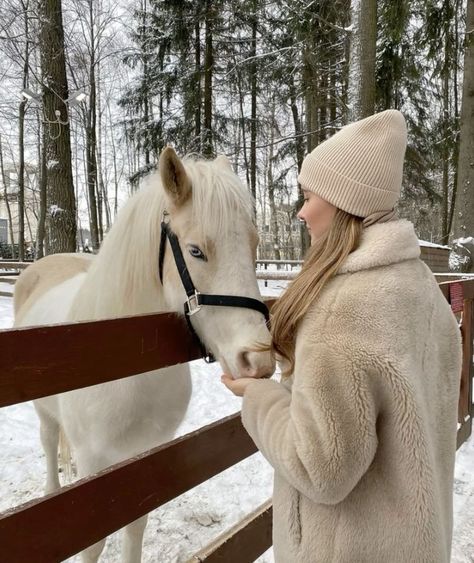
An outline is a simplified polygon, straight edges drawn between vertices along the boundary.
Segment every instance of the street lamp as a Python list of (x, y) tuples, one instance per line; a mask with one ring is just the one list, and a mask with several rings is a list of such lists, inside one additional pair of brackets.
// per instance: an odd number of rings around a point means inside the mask
[[(63, 100), (60, 96), (56, 95), (63, 103), (69, 107), (78, 107), (86, 98), (86, 93), (79, 91), (77, 91), (70, 96), (67, 100)], [(29, 101), (40, 105), (42, 101), (42, 96), (25, 87), (21, 92), (21, 95)], [(66, 125), (70, 122), (66, 119), (66, 121), (61, 120), (61, 111), (58, 109), (55, 110), (55, 120), (51, 120), (47, 118), (44, 112), (44, 107), (43, 109), (43, 122), (52, 125)], [(58, 135), (52, 138), (57, 138), (60, 134), (61, 130), (59, 129)]]
[[(64, 100), (58, 96), (57, 97), (64, 103), (70, 106), (77, 106), (86, 99), (86, 93), (79, 91), (74, 93), (66, 100)], [(21, 91), (21, 95), (28, 100), (31, 100), (35, 102), (41, 102), (42, 98), (41, 94), (36, 93), (29, 89), (27, 87)]]
[(73, 94), (64, 102), (71, 106), (76, 106), (78, 105), (86, 99), (86, 94), (83, 92), (77, 92)]

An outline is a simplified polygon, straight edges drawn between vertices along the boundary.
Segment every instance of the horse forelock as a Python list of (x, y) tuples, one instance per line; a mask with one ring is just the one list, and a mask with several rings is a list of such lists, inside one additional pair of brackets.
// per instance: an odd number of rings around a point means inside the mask
[(241, 226), (246, 225), (252, 229), (254, 215), (252, 198), (250, 193), (235, 173), (221, 163), (214, 161), (197, 160), (188, 156), (182, 160), (192, 184), (192, 194), (191, 217), (192, 223), (198, 227), (202, 236), (206, 236), (219, 242), (231, 236), (237, 221), (241, 221)]

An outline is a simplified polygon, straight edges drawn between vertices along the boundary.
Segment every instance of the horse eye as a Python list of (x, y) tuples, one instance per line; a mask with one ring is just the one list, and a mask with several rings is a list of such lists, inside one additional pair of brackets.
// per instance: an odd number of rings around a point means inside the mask
[(201, 251), (199, 247), (190, 245), (188, 249), (191, 256), (198, 259), (205, 261), (207, 261), (207, 259), (203, 252)]

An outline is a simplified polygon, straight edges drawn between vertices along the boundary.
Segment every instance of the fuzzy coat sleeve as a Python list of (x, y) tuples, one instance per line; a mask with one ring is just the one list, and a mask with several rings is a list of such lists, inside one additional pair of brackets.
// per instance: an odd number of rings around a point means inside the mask
[(352, 358), (333, 350), (327, 345), (313, 343), (308, 344), (297, 356), (292, 393), (275, 380), (258, 380), (248, 386), (243, 399), (242, 412), (243, 424), (259, 449), (278, 473), (291, 485), (314, 502), (324, 504), (335, 504), (343, 500), (353, 489), (372, 463), (377, 447), (376, 423), (377, 407), (367, 374), (356, 367)]

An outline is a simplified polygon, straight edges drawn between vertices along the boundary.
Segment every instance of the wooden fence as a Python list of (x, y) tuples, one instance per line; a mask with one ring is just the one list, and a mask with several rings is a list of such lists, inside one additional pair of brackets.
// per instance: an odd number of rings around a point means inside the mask
[[(37, 562), (44, 563), (60, 561), (76, 553), (256, 452), (256, 447), (241, 425), (240, 417), (237, 413), (61, 489), (57, 492), (13, 508), (0, 515), (0, 561), (11, 563)], [(158, 314), (101, 321), (0, 331), (0, 407), (120, 378), (199, 358), (199, 352), (183, 321), (171, 314)], [(271, 546), (272, 507), (269, 502), (189, 559), (189, 563), (198, 561), (236, 563), (252, 562)], [(441, 290), (456, 311), (462, 309), (464, 345), (458, 440), (459, 445), (469, 437), (472, 424), (472, 336), (474, 280), (440, 284)], [(166, 341), (160, 340), (158, 334), (167, 334)]]

